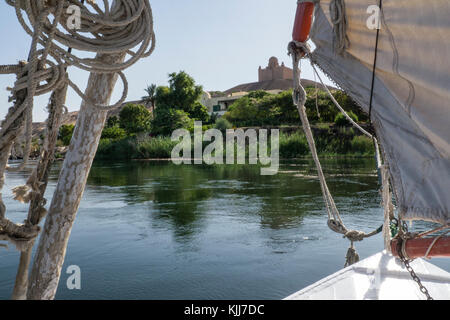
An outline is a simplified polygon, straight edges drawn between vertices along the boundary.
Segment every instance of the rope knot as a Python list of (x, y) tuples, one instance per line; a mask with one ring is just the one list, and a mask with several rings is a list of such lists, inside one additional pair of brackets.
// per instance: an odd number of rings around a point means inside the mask
[(329, 228), (333, 231), (337, 233), (344, 234), (344, 236), (347, 232), (347, 229), (343, 225), (342, 223), (334, 219), (329, 219), (327, 223)]
[(300, 59), (304, 56), (310, 54), (311, 50), (310, 46), (305, 42), (291, 41), (288, 45), (288, 54), (294, 56), (295, 56), (299, 59)]
[(364, 232), (355, 230), (350, 230), (344, 234), (344, 238), (346, 238), (350, 240), (351, 242), (362, 241), (366, 236), (366, 234)]

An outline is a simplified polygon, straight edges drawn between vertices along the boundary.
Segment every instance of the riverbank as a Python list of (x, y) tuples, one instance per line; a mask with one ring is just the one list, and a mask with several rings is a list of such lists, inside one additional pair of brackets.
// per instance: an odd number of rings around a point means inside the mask
[[(115, 140), (111, 139), (101, 139), (95, 160), (127, 160), (134, 159), (138, 160), (159, 159), (170, 159), (173, 148), (180, 142), (172, 141), (170, 137), (127, 137), (127, 138)], [(315, 130), (315, 139), (318, 152), (320, 156), (331, 157), (341, 156), (350, 157), (371, 157), (374, 153), (374, 148), (372, 140), (364, 136), (359, 135), (351, 128), (320, 128)], [(305, 136), (300, 130), (288, 132), (280, 131), (279, 148), (279, 154), (281, 159), (296, 159), (310, 156), (310, 150)], [(203, 142), (204, 149), (211, 142)], [(248, 156), (248, 145), (245, 152)], [(224, 156), (226, 156), (226, 150), (224, 150)]]
[[(173, 148), (180, 142), (172, 141), (170, 137), (152, 137), (145, 135), (131, 136), (116, 139), (106, 138), (101, 138), (95, 159), (112, 161), (119, 160), (170, 160)], [(318, 152), (320, 157), (372, 157), (374, 153), (374, 148), (372, 140), (362, 135), (352, 128), (340, 127), (323, 124), (319, 126), (312, 126)], [(280, 129), (279, 150), (279, 156), (281, 160), (300, 159), (307, 158), (311, 156), (308, 144), (305, 136), (302, 130), (298, 127), (291, 127), (287, 126), (278, 128), (267, 127), (261, 128), (241, 128), (245, 130), (250, 129), (266, 129), (269, 133), (271, 129)], [(55, 151), (55, 160), (63, 160), (68, 150), (68, 146), (61, 145), (62, 141)], [(40, 144), (36, 143), (31, 156), (32, 160), (40, 155)], [(19, 160), (23, 157), (15, 155), (10, 158), (13, 160)], [(203, 142), (203, 149), (208, 146), (211, 142)], [(268, 153), (270, 154), (271, 150), (269, 142)], [(248, 147), (247, 145), (246, 156), (248, 156)], [(224, 158), (226, 155), (226, 150), (224, 150)]]

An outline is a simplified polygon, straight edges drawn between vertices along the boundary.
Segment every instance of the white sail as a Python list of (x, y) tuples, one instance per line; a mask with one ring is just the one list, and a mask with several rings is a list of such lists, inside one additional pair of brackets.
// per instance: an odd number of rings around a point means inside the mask
[[(407, 220), (426, 220), (445, 224), (450, 222), (450, 17), (450, 1), (446, 0), (425, 1), (421, 0), (384, 0), (379, 36), (378, 53), (372, 111), (372, 119), (384, 151), (389, 166), (400, 215)], [(374, 0), (345, 0), (347, 26), (348, 48), (341, 54), (335, 53), (333, 45), (333, 26), (330, 19), (330, 0), (322, 0), (316, 7), (315, 20), (310, 36), (316, 47), (310, 58), (344, 90), (368, 112), (370, 99), (377, 30), (368, 28), (372, 13), (368, 13), (368, 7), (374, 4)]]

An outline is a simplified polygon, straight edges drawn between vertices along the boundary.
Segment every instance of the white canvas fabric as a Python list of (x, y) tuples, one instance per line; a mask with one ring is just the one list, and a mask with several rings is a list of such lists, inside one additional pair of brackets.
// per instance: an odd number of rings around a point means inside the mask
[[(383, 13), (379, 39), (378, 56), (372, 114), (372, 119), (389, 165), (398, 207), (403, 218), (407, 220), (426, 220), (445, 224), (450, 222), (450, 0), (383, 0)], [(368, 7), (374, 4), (373, 0), (345, 0), (348, 27), (347, 34), (350, 45), (342, 55), (335, 54), (333, 48), (333, 35), (329, 12), (330, 0), (321, 0), (316, 9), (311, 38), (316, 46), (311, 58), (336, 84), (353, 97), (356, 102), (368, 113), (376, 37), (376, 30), (371, 30), (366, 26), (370, 15), (367, 11)]]

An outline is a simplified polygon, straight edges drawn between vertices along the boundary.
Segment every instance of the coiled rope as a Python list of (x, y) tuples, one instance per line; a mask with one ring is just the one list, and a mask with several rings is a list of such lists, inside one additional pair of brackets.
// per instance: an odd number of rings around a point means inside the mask
[(347, 33), (348, 24), (347, 22), (345, 2), (344, 0), (331, 0), (329, 5), (330, 15), (331, 21), (333, 25), (333, 46), (336, 53), (341, 54), (350, 46), (350, 42)]
[[(4, 185), (5, 170), (22, 170), (26, 165), (30, 155), (32, 132), (32, 114), (34, 97), (58, 90), (70, 85), (89, 107), (106, 110), (120, 107), (126, 99), (128, 88), (128, 83), (123, 71), (142, 58), (150, 56), (155, 47), (155, 35), (153, 29), (153, 17), (149, 0), (115, 0), (111, 6), (107, 0), (103, 0), (103, 9), (93, 0), (82, 1), (76, 0), (5, 0), (8, 4), (14, 7), (19, 22), (25, 31), (32, 37), (32, 41), (27, 62), (23, 61), (16, 65), (0, 65), (0, 74), (16, 74), (17, 80), (10, 90), (12, 94), (10, 101), (14, 101), (15, 106), (10, 108), (5, 119), (1, 124), (0, 135), (0, 240), (8, 240), (16, 244), (19, 250), (18, 242), (29, 242), (37, 236), (40, 227), (33, 225), (17, 225), (6, 219), (6, 208), (2, 200), (1, 191)], [(123, 82), (123, 92), (119, 101), (111, 106), (96, 105), (69, 79), (66, 69), (71, 66), (93, 73), (117, 74)], [(39, 187), (43, 182), (38, 180), (35, 168), (26, 185), (14, 189), (15, 199), (24, 202), (29, 202), (32, 194), (41, 192)], [(23, 133), (25, 137), (24, 160), (18, 168), (8, 168), (7, 164), (12, 146)], [(87, 52), (98, 55), (106, 54), (126, 53), (127, 57), (123, 63), (106, 63), (92, 57), (85, 57)], [(76, 5), (80, 10), (80, 29), (73, 29), (69, 24), (71, 13), (70, 7)], [(60, 100), (53, 103), (64, 106), (64, 96), (55, 95)], [(72, 48), (84, 53), (82, 58), (66, 48)], [(44, 149), (48, 148), (48, 144), (44, 142)]]

